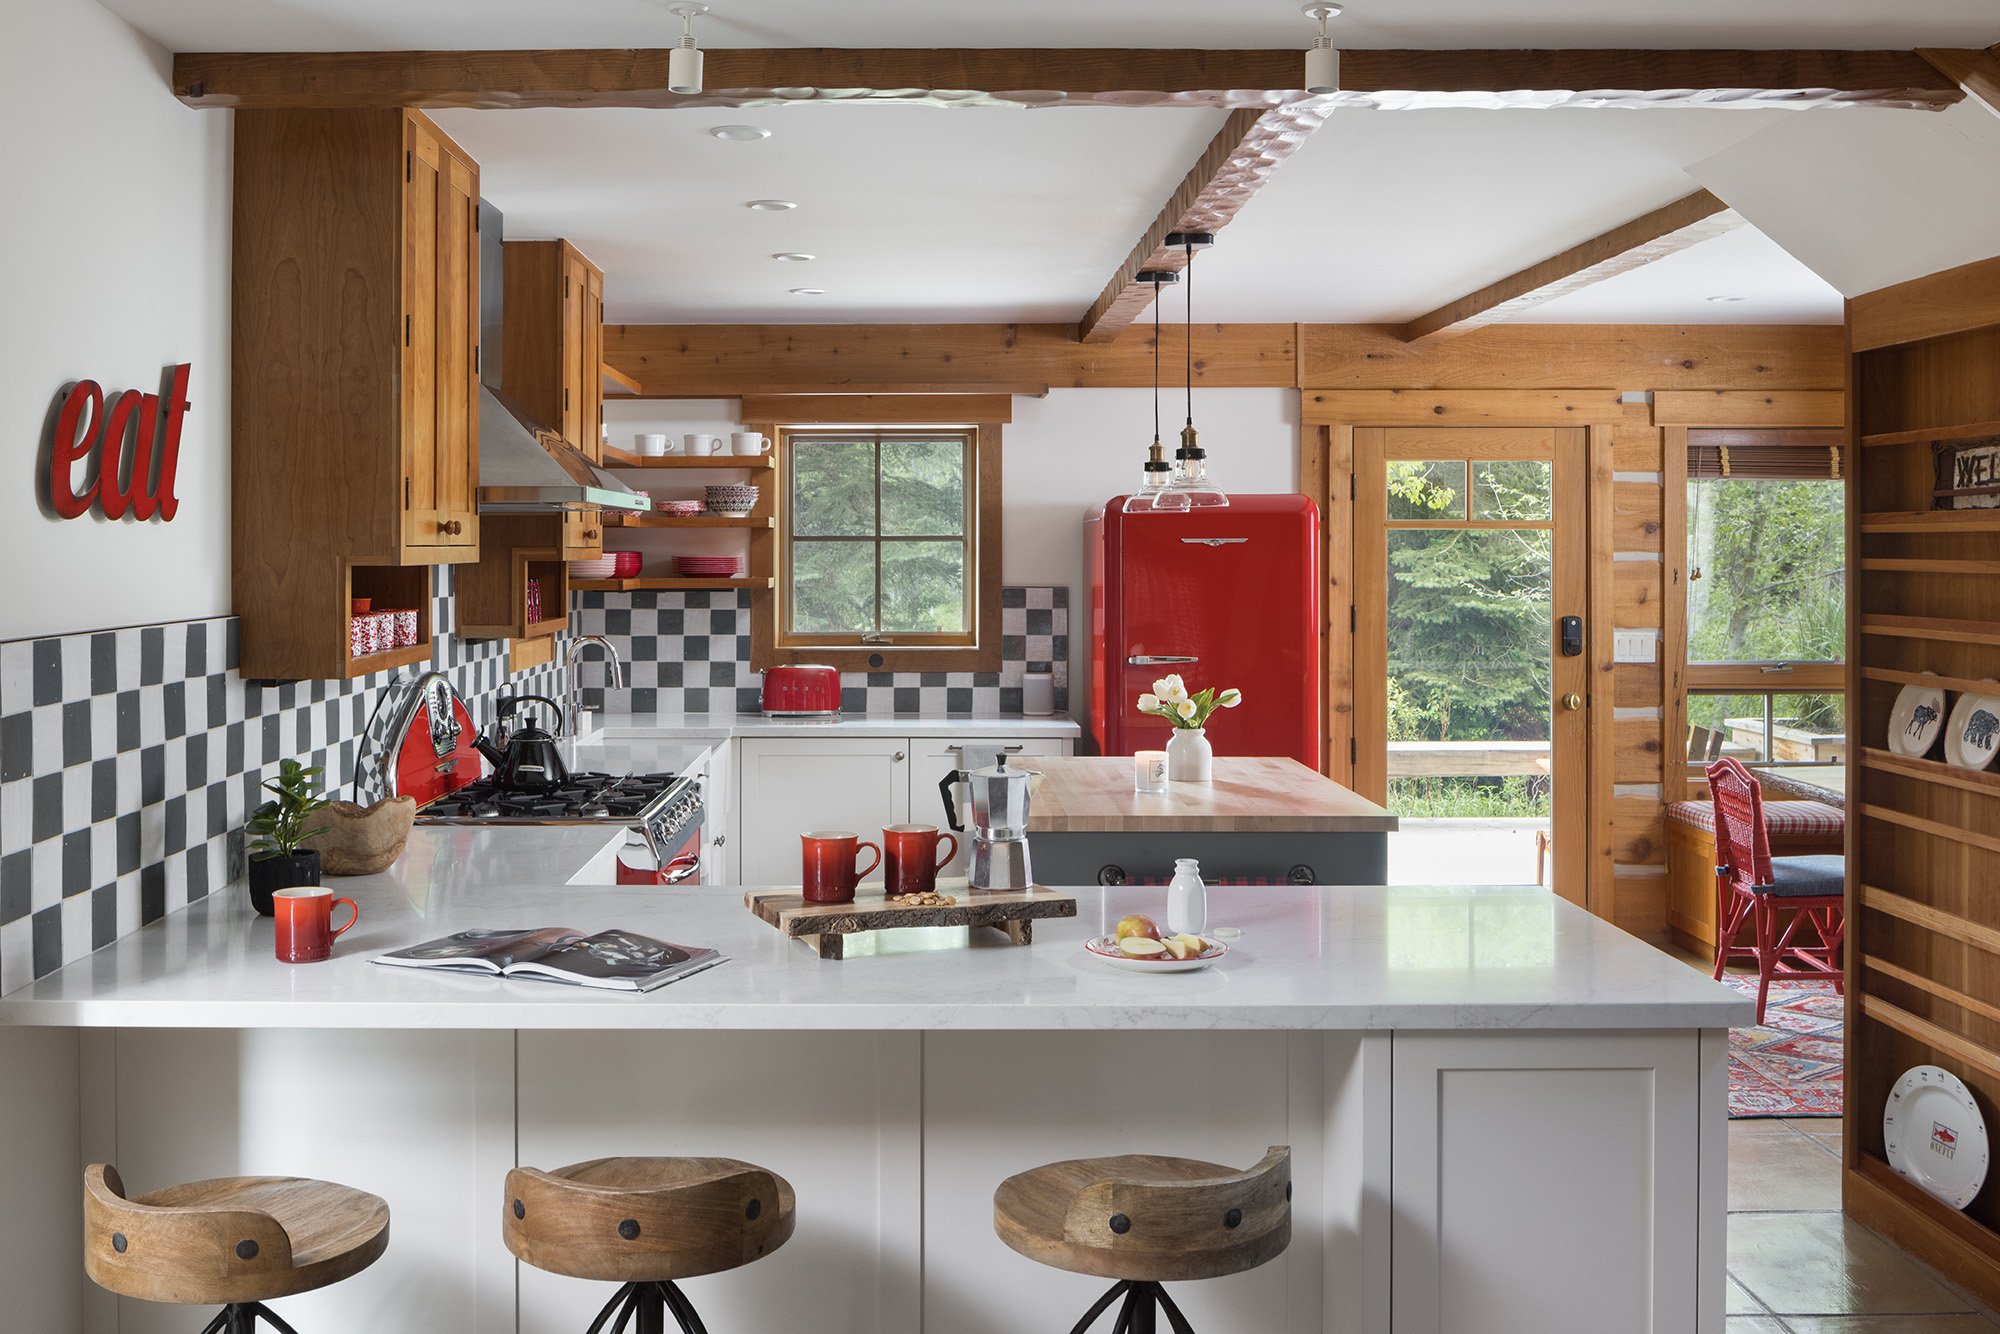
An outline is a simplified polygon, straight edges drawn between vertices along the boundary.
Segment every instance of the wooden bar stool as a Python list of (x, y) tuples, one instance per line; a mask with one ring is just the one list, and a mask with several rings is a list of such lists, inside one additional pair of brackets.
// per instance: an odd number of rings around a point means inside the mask
[(175, 1186), (144, 1196), (129, 1198), (116, 1170), (105, 1164), (92, 1164), (84, 1173), (84, 1251), (86, 1272), (97, 1285), (122, 1296), (163, 1303), (223, 1306), (201, 1334), (252, 1334), (260, 1319), (282, 1334), (296, 1333), (263, 1302), (324, 1287), (362, 1272), (386, 1251), (390, 1213), (384, 1201), (372, 1194), (325, 1181), (279, 1177), (220, 1178)]
[(1162, 1286), (1164, 1282), (1220, 1277), (1258, 1267), (1282, 1253), (1291, 1239), (1290, 1148), (1273, 1146), (1256, 1166), (1244, 1172), (1202, 1161), (1142, 1154), (1058, 1162), (1010, 1177), (995, 1192), (995, 1228), (1001, 1239), (1019, 1253), (1050, 1266), (1117, 1281), (1077, 1323), (1071, 1334), (1081, 1334), (1116, 1301), (1123, 1300), (1111, 1334), (1153, 1334), (1161, 1311), (1176, 1334), (1192, 1334), (1191, 1326)]
[(706, 1334), (704, 1325), (675, 1280), (737, 1268), (761, 1258), (787, 1241), (794, 1230), (795, 1196), (790, 1184), (772, 1172), (734, 1159), (622, 1157), (582, 1162), (550, 1172), (517, 1167), (507, 1175), (503, 1230), (508, 1249), (523, 1262), (551, 1273), (622, 1284), (589, 1327), (588, 1334), (618, 1334), (636, 1319), (636, 1334), (664, 1334), (666, 1312), (671, 1312), (685, 1334)]

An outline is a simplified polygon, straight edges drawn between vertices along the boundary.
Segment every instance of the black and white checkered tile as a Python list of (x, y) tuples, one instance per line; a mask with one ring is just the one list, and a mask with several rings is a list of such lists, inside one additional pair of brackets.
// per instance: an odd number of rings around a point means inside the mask
[[(299, 758), (324, 768), (327, 789), (340, 793), (349, 784), (359, 737), (392, 674), (386, 672), (355, 682), (256, 682), (238, 677), (236, 619), (222, 618), (0, 643), (0, 993), (21, 986), (231, 882), (241, 871), (241, 827), (281, 758)], [(505, 641), (466, 641), (439, 634), (432, 657), (483, 719), (501, 686), (553, 694), (559, 671), (553, 664), (508, 680)], [(454, 624), (451, 571), (439, 569), (432, 625)]]
[[(629, 691), (585, 690), (590, 707), (621, 712), (684, 714), (755, 712), (760, 706), (760, 680), (750, 669), (749, 593), (696, 592), (579, 593), (575, 625), (580, 634), (603, 635), (615, 645), (629, 668)], [(848, 712), (953, 714), (992, 717), (1021, 712), (1023, 677), (1031, 671), (1052, 673), (1058, 713), (1068, 708), (1069, 588), (1061, 586), (1005, 587), (1002, 600), (1002, 668), (996, 673), (848, 673), (843, 676), (843, 706)]]

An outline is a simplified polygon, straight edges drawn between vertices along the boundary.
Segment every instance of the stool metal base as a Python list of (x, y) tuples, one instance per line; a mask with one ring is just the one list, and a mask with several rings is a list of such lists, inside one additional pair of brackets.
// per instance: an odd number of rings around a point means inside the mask
[(674, 1282), (633, 1282), (620, 1287), (589, 1327), (587, 1334), (622, 1334), (630, 1325), (635, 1334), (666, 1334), (665, 1316), (671, 1311), (683, 1334), (707, 1334), (706, 1329), (691, 1303)]
[(1070, 1334), (1083, 1334), (1115, 1302), (1124, 1299), (1109, 1334), (1156, 1334), (1159, 1316), (1163, 1315), (1174, 1334), (1193, 1334), (1192, 1327), (1160, 1283), (1124, 1281), (1116, 1284), (1101, 1297), (1072, 1330)]
[(201, 1334), (255, 1334), (258, 1321), (263, 1321), (279, 1334), (297, 1334), (293, 1327), (260, 1302), (230, 1304), (218, 1313)]

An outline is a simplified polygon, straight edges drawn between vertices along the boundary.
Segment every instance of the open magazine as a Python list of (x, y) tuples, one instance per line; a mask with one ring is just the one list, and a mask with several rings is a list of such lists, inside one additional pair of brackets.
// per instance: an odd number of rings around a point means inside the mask
[(713, 948), (681, 946), (614, 929), (587, 936), (565, 927), (526, 930), (469, 930), (375, 957), (371, 962), (396, 967), (483, 972), (499, 976), (537, 979), (611, 990), (649, 991), (725, 961)]

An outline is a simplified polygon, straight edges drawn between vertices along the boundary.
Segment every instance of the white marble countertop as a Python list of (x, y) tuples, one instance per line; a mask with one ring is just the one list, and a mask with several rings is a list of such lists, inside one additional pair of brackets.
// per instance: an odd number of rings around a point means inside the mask
[(837, 718), (777, 718), (729, 713), (693, 714), (644, 714), (600, 713), (591, 720), (595, 735), (609, 741), (624, 739), (686, 739), (715, 741), (733, 738), (802, 735), (840, 735), (860, 737), (1027, 738), (1074, 738), (1081, 735), (1081, 726), (1068, 716), (1032, 717), (1021, 716), (981, 717), (967, 715), (847, 714)]
[[(339, 938), (330, 962), (288, 966), (273, 959), (273, 923), (256, 917), (235, 885), (0, 999), (0, 1024), (68, 1027), (957, 1030), (962, 1029), (1589, 1029), (1718, 1027), (1749, 1021), (1750, 1002), (1680, 963), (1540, 890), (1261, 887), (1211, 890), (1210, 925), (1242, 928), (1226, 959), (1200, 973), (1146, 977), (1118, 970), (1086, 955), (1081, 943), (1130, 911), (1164, 912), (1162, 888), (1079, 889), (1080, 918), (1039, 922), (1032, 946), (1008, 947), (998, 933), (908, 933), (875, 956), (828, 962), (750, 915), (741, 888), (637, 889), (565, 884), (622, 831), (595, 827), (421, 827), (390, 872), (330, 882), (361, 905), (359, 925)], [(589, 931), (615, 926), (724, 951), (730, 962), (639, 997), (542, 983), (380, 968), (369, 957), (460, 929), (554, 925)]]

